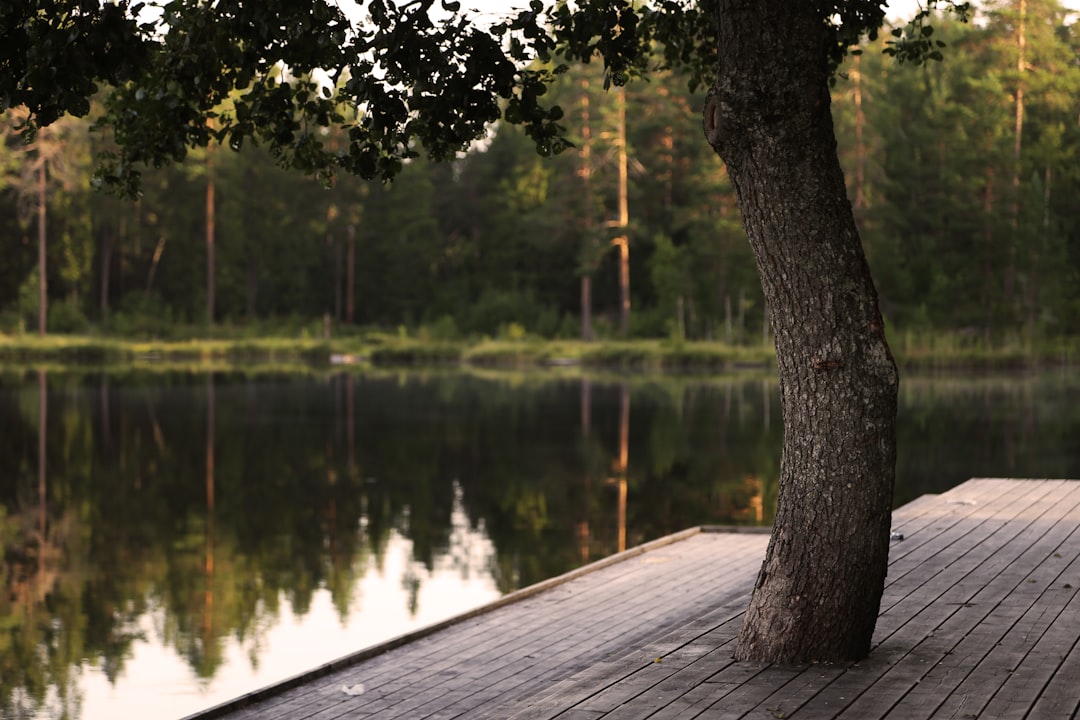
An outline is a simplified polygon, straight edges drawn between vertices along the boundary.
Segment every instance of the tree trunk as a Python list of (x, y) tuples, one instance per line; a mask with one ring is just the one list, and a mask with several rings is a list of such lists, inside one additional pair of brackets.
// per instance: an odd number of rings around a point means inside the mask
[(341, 247), (336, 237), (329, 229), (333, 218), (334, 205), (328, 209), (327, 218), (327, 231), (325, 237), (325, 242), (333, 273), (333, 316), (336, 322), (343, 321), (343, 314), (342, 253)]
[(631, 307), (629, 269), (629, 237), (626, 233), (629, 224), (628, 203), (628, 157), (626, 123), (626, 108), (625, 87), (617, 92), (618, 122), (618, 170), (619, 174), (618, 203), (618, 217), (614, 224), (623, 230), (623, 234), (612, 241), (619, 251), (620, 324), (620, 334), (624, 339), (628, 337)]
[(993, 265), (992, 250), (994, 239), (994, 230), (995, 224), (993, 216), (994, 206), (994, 167), (988, 163), (984, 172), (983, 219), (982, 272), (981, 303), (983, 310), (983, 331), (985, 340), (989, 345), (991, 330), (995, 323), (995, 314), (993, 310), (993, 306), (995, 291), (993, 287)]
[(350, 325), (354, 324), (355, 318), (354, 312), (355, 306), (355, 226), (350, 223), (347, 227), (346, 279), (346, 322)]
[(592, 301), (591, 274), (586, 272), (581, 277), (580, 284), (581, 306), (581, 338), (585, 341), (590, 341), (593, 335), (591, 322), (592, 314)]
[(259, 267), (257, 258), (254, 252), (249, 252), (245, 260), (245, 317), (250, 322), (254, 322), (257, 317), (258, 273)]
[(113, 246), (113, 231), (112, 226), (106, 226), (103, 231), (100, 264), (101, 271), (100, 280), (100, 316), (102, 321), (106, 321), (108, 317), (109, 305), (109, 289), (111, 265), (111, 258)]
[[(863, 96), (861, 64), (861, 55), (856, 55), (853, 60), (853, 68), (850, 74), (853, 84), (853, 99), (855, 110), (855, 175), (853, 209), (860, 223), (864, 221), (870, 204), (868, 198), (866, 188), (866, 172), (867, 148), (865, 137), (866, 118), (863, 108)], [(867, 253), (872, 255), (871, 245), (867, 241), (864, 246)]]
[(584, 238), (584, 267), (580, 282), (581, 310), (581, 339), (589, 342), (592, 338), (592, 290), (591, 283), (594, 266), (592, 245), (595, 241), (592, 235), (591, 142), (590, 106), (589, 95), (589, 82), (587, 78), (581, 78), (581, 111), (582, 139), (579, 155), (581, 163), (579, 173), (582, 180), (583, 213), (582, 228)]
[(149, 299), (152, 289), (157, 268), (160, 262), (166, 242), (166, 235), (161, 234), (151, 259), (151, 263), (148, 271), (145, 292), (145, 297)]
[(725, 161), (737, 194), (771, 314), (785, 426), (776, 523), (735, 650), (738, 660), (789, 662), (856, 660), (868, 654), (886, 574), (895, 462), (895, 426), (898, 374), (884, 335), (876, 293), (861, 246), (838, 158), (830, 110), (826, 23), (810, 0), (720, 0), (716, 7), (719, 35), (718, 77), (706, 103), (704, 125), (709, 142)]
[(38, 304), (38, 334), (44, 336), (47, 331), (47, 233), (46, 228), (47, 204), (47, 172), (45, 159), (41, 156), (38, 174)]
[(207, 318), (208, 327), (213, 328), (215, 312), (215, 186), (212, 157), (212, 145), (208, 145), (206, 155), (207, 184), (206, 191), (206, 225), (205, 229), (206, 243), (206, 284)]
[(619, 276), (620, 298), (620, 336), (625, 339), (629, 337), (631, 303), (629, 281), (629, 239), (627, 235), (623, 235), (612, 241), (619, 251)]

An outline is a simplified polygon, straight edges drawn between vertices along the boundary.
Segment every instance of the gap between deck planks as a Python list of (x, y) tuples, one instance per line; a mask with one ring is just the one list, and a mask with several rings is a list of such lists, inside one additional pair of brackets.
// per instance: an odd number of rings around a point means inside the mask
[[(335, 720), (376, 717), (380, 720), (508, 720), (643, 720), (747, 718), (1078, 718), (1080, 711), (1080, 481), (977, 479), (939, 495), (923, 496), (894, 511), (893, 527), (906, 538), (894, 544), (871, 657), (854, 665), (769, 666), (734, 662), (730, 653), (767, 541), (767, 535), (691, 529), (520, 592), (472, 613), (362, 652), (185, 719)], [(362, 695), (348, 696), (340, 688), (361, 683), (366, 687)]]

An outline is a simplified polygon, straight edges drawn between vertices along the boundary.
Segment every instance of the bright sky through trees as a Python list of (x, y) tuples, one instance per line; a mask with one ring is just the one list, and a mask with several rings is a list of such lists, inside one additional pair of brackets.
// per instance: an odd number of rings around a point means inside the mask
[[(521, 0), (471, 0), (471, 2), (464, 2), (462, 6), (476, 10), (481, 17), (491, 15), (493, 19), (513, 9), (526, 7), (528, 3)], [(914, 16), (920, 6), (925, 4), (925, 0), (891, 0), (887, 4), (887, 17), (891, 19), (906, 20)], [(1063, 5), (1076, 11), (1080, 11), (1080, 0), (1063, 0)], [(986, 4), (980, 0), (974, 0), (973, 3), (977, 9)], [(348, 12), (347, 6), (353, 3), (341, 3), (342, 7)]]

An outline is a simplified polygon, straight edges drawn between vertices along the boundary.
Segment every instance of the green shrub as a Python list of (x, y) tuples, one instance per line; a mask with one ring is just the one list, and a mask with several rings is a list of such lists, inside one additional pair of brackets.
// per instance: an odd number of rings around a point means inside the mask
[(570, 339), (579, 338), (581, 334), (581, 321), (580, 317), (570, 314), (564, 314), (555, 335), (558, 339)]
[(60, 302), (51, 303), (48, 309), (48, 316), (47, 327), (50, 332), (65, 333), (69, 334), (74, 333), (86, 332), (89, 326), (89, 322), (78, 303), (71, 299)]
[(500, 339), (514, 341), (520, 341), (525, 339), (527, 335), (525, 327), (517, 322), (511, 322), (500, 327), (499, 332)]
[(425, 326), (426, 334), (430, 339), (438, 341), (455, 341), (461, 338), (461, 333), (455, 320), (451, 315), (445, 314), (429, 325)]
[(557, 310), (549, 306), (545, 306), (540, 309), (537, 315), (533, 329), (535, 333), (545, 338), (552, 338), (558, 336), (561, 326), (560, 318)]
[(182, 335), (182, 328), (179, 327), (170, 307), (166, 305), (155, 295), (147, 295), (141, 292), (133, 292), (125, 295), (104, 325), (105, 329), (112, 334), (122, 337), (145, 339), (160, 339), (175, 338)]
[(392, 365), (413, 365), (446, 364), (457, 363), (461, 361), (463, 352), (462, 346), (451, 343), (437, 343), (405, 342), (373, 348), (370, 355), (370, 359), (373, 364)]

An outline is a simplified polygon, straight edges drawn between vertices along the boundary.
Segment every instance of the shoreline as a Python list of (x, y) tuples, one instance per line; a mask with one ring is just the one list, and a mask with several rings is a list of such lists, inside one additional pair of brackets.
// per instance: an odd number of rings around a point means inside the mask
[[(484, 370), (523, 370), (554, 371), (571, 369), (678, 374), (710, 374), (749, 371), (775, 372), (775, 356), (771, 345), (739, 346), (707, 341), (637, 340), (512, 340), (438, 341), (372, 334), (365, 336), (321, 339), (277, 337), (188, 340), (184, 341), (138, 340), (111, 337), (47, 335), (0, 336), (0, 367), (15, 369), (52, 365), (95, 368), (112, 366), (166, 368), (178, 365), (206, 369), (276, 368), (287, 369), (374, 367), (378, 368), (470, 368)], [(1051, 348), (1038, 352), (1015, 349), (953, 348), (937, 352), (922, 348), (908, 352), (893, 349), (901, 371), (923, 373), (980, 372), (1017, 372), (1071, 368), (1075, 361), (1069, 350)]]

